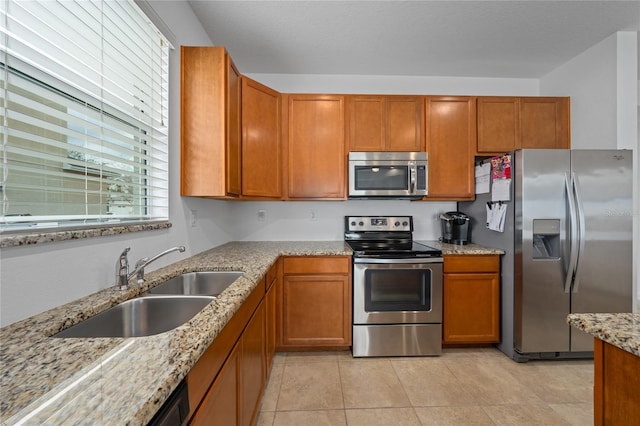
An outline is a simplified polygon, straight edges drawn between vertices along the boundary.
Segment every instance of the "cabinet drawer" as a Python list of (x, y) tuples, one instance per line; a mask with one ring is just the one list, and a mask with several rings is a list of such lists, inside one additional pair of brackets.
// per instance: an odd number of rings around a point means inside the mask
[(299, 257), (285, 257), (283, 260), (283, 272), (285, 275), (292, 274), (348, 274), (350, 271), (351, 259), (347, 256), (325, 256), (321, 257), (307, 256), (301, 256)]
[(471, 272), (475, 273), (488, 272), (498, 272), (500, 267), (498, 255), (444, 255), (444, 273), (459, 272)]

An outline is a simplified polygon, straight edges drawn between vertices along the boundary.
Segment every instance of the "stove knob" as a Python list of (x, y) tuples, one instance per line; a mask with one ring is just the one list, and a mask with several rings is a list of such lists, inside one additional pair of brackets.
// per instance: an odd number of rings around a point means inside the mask
[(398, 221), (397, 220), (394, 224), (395, 227), (399, 227), (400, 226), (400, 222)]
[(403, 226), (406, 226), (404, 227), (408, 226), (408, 222), (406, 221), (404, 221), (403, 224)]
[(350, 224), (352, 225), (350, 226), (356, 226), (356, 222), (354, 221), (353, 220)]
[(364, 226), (364, 222), (362, 221), (360, 221), (359, 224), (359, 226)]

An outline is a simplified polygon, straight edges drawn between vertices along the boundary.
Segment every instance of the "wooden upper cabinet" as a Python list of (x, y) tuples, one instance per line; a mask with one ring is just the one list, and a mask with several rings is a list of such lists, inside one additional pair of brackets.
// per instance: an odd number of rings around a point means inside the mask
[(519, 148), (519, 102), (517, 97), (479, 97), (477, 100), (477, 153), (499, 153), (511, 151)]
[(419, 96), (403, 97), (405, 96), (387, 96), (387, 150), (392, 151), (424, 151), (424, 98)]
[(282, 198), (282, 179), (280, 129), (281, 122), (280, 113), (280, 93), (245, 76), (242, 76), (242, 197), (253, 197)]
[(477, 151), (478, 155), (498, 154), (523, 148), (570, 149), (569, 98), (563, 97), (479, 97), (477, 101), (477, 120), (478, 134)]
[(424, 151), (424, 98), (420, 96), (378, 96), (354, 95), (348, 97), (348, 125), (349, 151)]
[(345, 121), (345, 96), (335, 95), (289, 94), (283, 96), (283, 142), (286, 161), (286, 194), (288, 199), (346, 199), (346, 178)]
[(520, 147), (527, 148), (568, 149), (570, 145), (569, 104), (569, 97), (560, 98), (554, 97), (528, 97), (526, 98), (520, 98)]
[(236, 196), (241, 193), (242, 187), (242, 167), (241, 160), (242, 156), (241, 133), (241, 75), (235, 66), (230, 56), (226, 53), (225, 58), (225, 63), (227, 78), (227, 89), (226, 102), (228, 106), (227, 111), (226, 124), (227, 128), (226, 149), (226, 157), (227, 161), (226, 170), (227, 194)]
[(428, 194), (427, 199), (448, 200), (466, 200), (475, 198), (474, 173), (474, 158), (476, 143), (476, 99), (472, 97), (446, 96), (428, 96), (426, 100), (426, 148), (428, 155)]
[(240, 94), (240, 75), (231, 58), (223, 47), (201, 47), (181, 46), (181, 195), (186, 196), (220, 197), (237, 196), (241, 193), (241, 177)]
[(348, 96), (348, 100), (349, 118), (348, 116), (349, 139), (349, 151), (384, 151), (386, 146), (385, 115), (385, 106), (384, 97), (380, 96)]

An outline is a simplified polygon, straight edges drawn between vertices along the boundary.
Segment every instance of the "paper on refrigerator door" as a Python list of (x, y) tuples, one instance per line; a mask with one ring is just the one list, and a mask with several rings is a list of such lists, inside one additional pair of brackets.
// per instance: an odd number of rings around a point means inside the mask
[(487, 228), (494, 231), (499, 232), (503, 232), (506, 219), (507, 205), (500, 203), (492, 203), (487, 205)]
[(496, 202), (497, 201), (510, 201), (510, 191), (511, 179), (494, 179), (492, 186), (492, 201)]
[(476, 194), (484, 194), (490, 192), (490, 181), (491, 163), (485, 163), (480, 165), (475, 166), (475, 182)]

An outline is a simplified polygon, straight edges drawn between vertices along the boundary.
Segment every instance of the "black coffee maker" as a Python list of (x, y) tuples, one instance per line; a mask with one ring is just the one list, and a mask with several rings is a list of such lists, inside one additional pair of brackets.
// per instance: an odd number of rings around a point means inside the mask
[(465, 213), (452, 211), (440, 214), (442, 233), (441, 241), (445, 243), (449, 243), (461, 245), (469, 244), (469, 221), (470, 219)]

